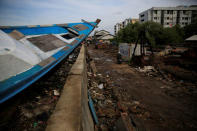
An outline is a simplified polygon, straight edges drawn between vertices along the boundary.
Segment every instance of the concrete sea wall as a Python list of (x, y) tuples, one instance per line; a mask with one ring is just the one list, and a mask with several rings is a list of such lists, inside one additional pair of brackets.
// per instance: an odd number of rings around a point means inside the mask
[(86, 53), (84, 45), (82, 45), (82, 47), (80, 51), (80, 53), (75, 63), (71, 69), (68, 76), (59, 100), (53, 113), (49, 119), (47, 124), (46, 131), (93, 131), (94, 129), (94, 123), (89, 109), (88, 102), (87, 81), (87, 76), (86, 57)]

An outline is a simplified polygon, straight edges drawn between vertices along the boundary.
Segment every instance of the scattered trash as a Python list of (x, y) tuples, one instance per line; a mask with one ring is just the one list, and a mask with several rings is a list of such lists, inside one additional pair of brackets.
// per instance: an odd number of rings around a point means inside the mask
[(103, 89), (104, 88), (103, 84), (104, 83), (98, 85), (99, 90), (100, 89)]
[(104, 61), (111, 62), (113, 61), (111, 59), (107, 59)]
[(100, 60), (100, 58), (94, 58), (94, 60)]
[(139, 101), (135, 101), (131, 104), (138, 105), (141, 103)]
[(102, 76), (102, 74), (97, 74), (98, 76)]
[(145, 67), (141, 69), (140, 67), (137, 69), (141, 72), (145, 72), (146, 74), (146, 72), (155, 71), (155, 70), (153, 66), (143, 66)]
[(34, 128), (37, 127), (38, 123), (36, 122), (34, 122), (33, 126)]
[(72, 59), (74, 56), (74, 54), (70, 54), (69, 57), (69, 59)]
[(169, 89), (171, 87), (167, 86), (164, 85), (164, 86), (159, 87), (162, 89), (166, 88)]
[(39, 99), (42, 97), (38, 96), (35, 98)]
[(29, 119), (33, 117), (34, 115), (32, 112), (26, 109), (22, 108), (21, 110), (21, 114), (25, 116), (25, 117)]
[(91, 72), (87, 72), (88, 76), (92, 76), (92, 73)]
[(53, 90), (53, 92), (55, 96), (59, 96), (60, 94), (57, 90)]

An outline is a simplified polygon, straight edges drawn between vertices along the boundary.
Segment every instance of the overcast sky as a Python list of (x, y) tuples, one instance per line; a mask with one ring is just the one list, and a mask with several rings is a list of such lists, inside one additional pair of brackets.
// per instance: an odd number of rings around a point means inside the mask
[(102, 21), (97, 30), (105, 29), (113, 33), (114, 31), (113, 29), (115, 24), (122, 21), (127, 18), (138, 18), (139, 13), (152, 7), (170, 6), (185, 5), (190, 5), (197, 4), (197, 0), (0, 0), (0, 25), (30, 25), (49, 24), (64, 23), (75, 22), (79, 22), (83, 19), (90, 21), (95, 21), (99, 17)]

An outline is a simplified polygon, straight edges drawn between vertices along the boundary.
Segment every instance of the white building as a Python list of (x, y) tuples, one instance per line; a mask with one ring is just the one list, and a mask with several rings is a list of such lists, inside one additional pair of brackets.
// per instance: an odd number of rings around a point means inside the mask
[(111, 33), (105, 30), (101, 30), (99, 31), (95, 31), (94, 37), (98, 40), (101, 40), (105, 42), (109, 42), (109, 40), (114, 38), (115, 37), (111, 34), (109, 34)]
[(171, 27), (177, 24), (178, 24), (182, 27), (186, 25), (191, 24), (194, 20), (195, 17), (197, 17), (197, 6), (179, 6), (175, 7), (153, 7), (139, 14), (139, 21), (142, 23), (147, 21), (151, 21), (159, 23), (163, 25), (163, 27)]
[(120, 29), (122, 29), (126, 27), (129, 23), (133, 23), (134, 25), (134, 23), (139, 21), (139, 19), (134, 19), (128, 18), (129, 19), (125, 19), (123, 22), (117, 23), (114, 27), (114, 34), (116, 35)]

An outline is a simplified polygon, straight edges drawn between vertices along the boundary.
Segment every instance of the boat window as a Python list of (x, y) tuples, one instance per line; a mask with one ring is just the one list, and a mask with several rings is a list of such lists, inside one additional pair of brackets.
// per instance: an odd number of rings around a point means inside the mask
[(62, 37), (68, 40), (79, 36), (79, 33), (73, 29), (68, 27), (63, 27), (68, 30), (68, 34), (65, 34), (61, 35)]
[(62, 37), (69, 40), (70, 39), (77, 37), (78, 35), (70, 33), (62, 35), (61, 34)]

